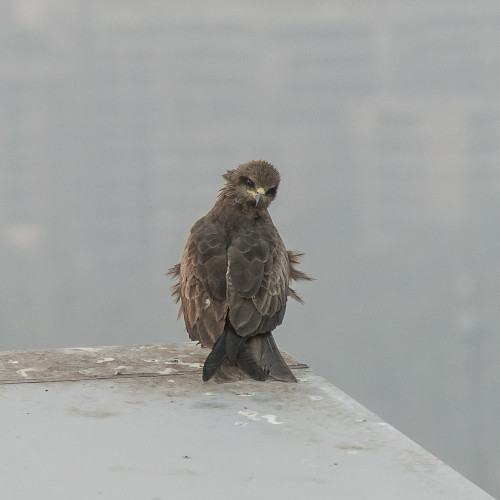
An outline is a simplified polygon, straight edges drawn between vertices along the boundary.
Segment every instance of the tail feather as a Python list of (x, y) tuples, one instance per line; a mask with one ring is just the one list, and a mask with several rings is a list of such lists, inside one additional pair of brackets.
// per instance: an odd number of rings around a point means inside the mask
[(237, 366), (242, 369), (245, 373), (255, 380), (261, 381), (265, 381), (267, 377), (265, 373), (248, 351), (243, 347), (238, 356), (237, 361)]
[(226, 352), (226, 340), (228, 332), (226, 327), (221, 335), (217, 340), (214, 345), (211, 352), (206, 359), (204, 364), (203, 369), (202, 377), (203, 381), (207, 381), (215, 374), (219, 367), (224, 361), (227, 357)]
[(247, 350), (245, 344), (245, 339), (237, 335), (231, 326), (227, 325), (223, 332), (214, 345), (211, 352), (206, 359), (204, 365), (202, 379), (207, 382), (219, 369), (226, 359), (231, 364), (237, 366), (253, 379), (261, 381), (266, 380), (266, 375), (257, 362)]
[(239, 357), (240, 352), (244, 349), (244, 343), (245, 339), (237, 335), (234, 331), (232, 327), (226, 327), (225, 331), (227, 331), (226, 342), (226, 351), (227, 357), (230, 363), (236, 364)]
[(277, 380), (288, 382), (297, 382), (297, 380), (284, 360), (279, 350), (271, 333), (257, 335), (249, 339), (247, 346), (252, 357), (257, 360), (258, 364), (266, 374)]

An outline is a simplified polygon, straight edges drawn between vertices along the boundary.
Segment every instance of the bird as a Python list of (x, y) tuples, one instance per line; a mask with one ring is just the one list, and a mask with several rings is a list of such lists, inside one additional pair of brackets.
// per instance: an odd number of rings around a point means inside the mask
[(181, 302), (178, 319), (182, 316), (190, 339), (212, 349), (203, 366), (202, 378), (205, 382), (214, 376), (217, 381), (231, 381), (250, 378), (260, 381), (271, 379), (287, 382), (298, 382), (278, 350), (272, 331), (283, 322), (288, 296), (303, 303), (301, 298), (290, 285), (292, 280), (313, 280), (297, 267), (304, 253), (287, 250), (268, 212), (269, 205), (276, 198), (280, 181), (280, 174), (272, 164), (262, 160), (254, 160), (227, 171), (223, 176), (225, 182), (212, 209), (192, 225), (180, 262), (168, 270), (168, 274), (176, 281), (171, 288), (175, 302)]

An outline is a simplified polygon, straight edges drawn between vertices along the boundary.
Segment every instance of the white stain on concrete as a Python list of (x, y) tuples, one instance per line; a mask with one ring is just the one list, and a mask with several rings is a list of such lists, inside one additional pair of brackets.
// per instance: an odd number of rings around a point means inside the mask
[(115, 358), (110, 357), (106, 357), (104, 358), (100, 358), (95, 361), (95, 362), (99, 364), (103, 363), (107, 363), (115, 360)]
[(260, 421), (264, 419), (265, 420), (269, 423), (275, 425), (283, 424), (285, 422), (281, 422), (277, 421), (277, 419), (276, 415), (267, 414), (265, 415), (261, 415), (261, 417), (259, 417), (259, 412), (250, 410), (247, 410), (243, 411), (239, 411), (238, 413), (248, 418), (249, 420), (254, 421)]
[(19, 362), (15, 360), (8, 360), (8, 364), (18, 364)]
[(250, 411), (246, 410), (248, 411), (239, 411), (238, 413), (246, 417), (250, 420), (255, 421), (259, 421), (262, 419), (258, 417), (259, 412), (254, 411)]
[(267, 420), (269, 424), (279, 425), (285, 423), (276, 420), (276, 415), (271, 415), (262, 415), (262, 418)]
[(29, 377), (28, 372), (37, 371), (33, 368), (24, 368), (26, 369), (21, 369), (16, 371), (16, 373), (19, 373), (22, 377), (26, 378)]
[(164, 375), (179, 373), (177, 372), (179, 371), (172, 368), (167, 368), (160, 370), (156, 371), (157, 374)]
[(93, 370), (87, 369), (80, 369), (82, 370), (78, 370), (78, 374), (79, 373), (83, 375), (91, 375), (95, 373)]

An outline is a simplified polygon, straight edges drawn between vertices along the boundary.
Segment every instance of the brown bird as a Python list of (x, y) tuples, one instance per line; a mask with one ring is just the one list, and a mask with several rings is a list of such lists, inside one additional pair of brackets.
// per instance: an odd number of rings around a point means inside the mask
[(176, 302), (181, 302), (178, 318), (183, 314), (189, 337), (212, 349), (203, 366), (203, 380), (209, 380), (216, 372), (219, 379), (231, 380), (245, 378), (245, 374), (256, 380), (264, 380), (269, 377), (283, 381), (297, 381), (280, 354), (271, 332), (283, 321), (288, 296), (303, 302), (290, 285), (291, 280), (312, 280), (306, 274), (295, 268), (303, 254), (287, 251), (267, 209), (276, 196), (280, 180), (280, 174), (273, 165), (264, 161), (252, 161), (224, 174), (225, 183), (213, 208), (193, 225), (180, 262), (167, 272), (178, 280), (172, 288)]

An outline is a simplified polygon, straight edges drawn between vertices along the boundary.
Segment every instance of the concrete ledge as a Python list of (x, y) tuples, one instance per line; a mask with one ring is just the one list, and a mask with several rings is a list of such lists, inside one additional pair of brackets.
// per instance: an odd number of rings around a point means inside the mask
[[(208, 352), (192, 342), (166, 345), (156, 345), (112, 346), (51, 349), (36, 351), (12, 351), (0, 352), (0, 384), (17, 383), (71, 381), (102, 379), (188, 375), (194, 372), (199, 373)], [(284, 352), (285, 361), (293, 368), (307, 368), (307, 365), (301, 364)]]
[(489, 495), (328, 382), (292, 358), (286, 357), (299, 380), (298, 384), (245, 381), (223, 384), (201, 382), (201, 365), (207, 352), (191, 342), (168, 345), (125, 346), (35, 351), (0, 352), (0, 401), (2, 412), (0, 467), (2, 497), (11, 499), (47, 498), (54, 499), (162, 499), (195, 497), (252, 499), (268, 496), (283, 498), (390, 499), (492, 499)]

